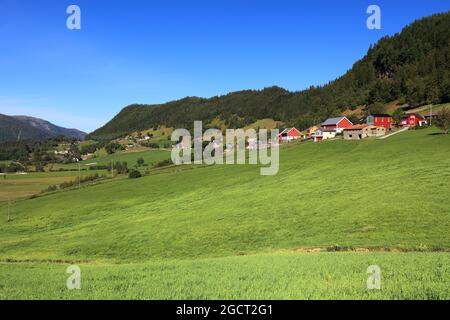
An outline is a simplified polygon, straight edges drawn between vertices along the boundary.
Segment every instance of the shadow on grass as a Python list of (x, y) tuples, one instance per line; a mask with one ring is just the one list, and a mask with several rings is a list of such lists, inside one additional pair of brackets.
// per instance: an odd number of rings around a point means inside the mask
[(433, 136), (440, 135), (446, 135), (449, 133), (441, 132), (438, 132), (434, 133), (430, 133), (429, 135)]

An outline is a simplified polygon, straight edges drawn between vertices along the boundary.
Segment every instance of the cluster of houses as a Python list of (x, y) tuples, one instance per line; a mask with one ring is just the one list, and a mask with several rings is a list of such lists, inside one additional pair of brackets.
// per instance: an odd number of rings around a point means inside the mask
[[(358, 140), (370, 137), (378, 137), (386, 135), (393, 128), (394, 124), (392, 116), (388, 114), (372, 114), (367, 117), (364, 123), (354, 125), (346, 116), (329, 118), (319, 126), (310, 127), (305, 134), (295, 128), (285, 128), (279, 135), (279, 142), (289, 142), (295, 140), (311, 139), (315, 142), (334, 138), (338, 135), (342, 135), (345, 140)], [(399, 125), (401, 127), (413, 127), (427, 125), (434, 115), (424, 116), (417, 113), (411, 113), (405, 115)]]

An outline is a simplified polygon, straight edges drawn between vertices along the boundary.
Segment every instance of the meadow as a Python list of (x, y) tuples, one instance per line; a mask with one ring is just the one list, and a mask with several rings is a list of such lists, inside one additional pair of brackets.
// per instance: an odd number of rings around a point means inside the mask
[[(67, 290), (66, 283), (68, 276), (66, 272), (67, 264), (31, 263), (0, 263), (0, 299), (450, 299), (450, 263), (448, 254), (432, 253), (277, 253), (268, 255), (242, 256), (188, 260), (174, 260), (129, 264), (79, 264), (81, 271), (81, 290)], [(372, 265), (378, 265), (381, 270), (381, 290), (367, 290), (367, 282), (369, 275), (367, 268)]]
[(0, 176), (0, 202), (4, 201), (21, 199), (37, 195), (50, 186), (54, 185), (58, 185), (65, 182), (72, 181), (78, 178), (78, 176), (84, 177), (95, 174), (103, 175), (107, 173), (106, 170), (91, 170), (87, 171), (81, 171), (80, 174), (76, 171), (46, 172), (33, 172), (25, 174), (8, 174), (6, 176)]
[[(95, 174), (104, 175), (108, 175), (107, 170), (90, 170), (91, 165), (107, 166), (114, 162), (127, 162), (130, 168), (135, 165), (139, 158), (143, 158), (145, 162), (146, 166), (151, 166), (161, 160), (170, 159), (170, 152), (166, 150), (146, 150), (135, 152), (120, 152), (118, 153), (80, 162), (80, 174), (78, 171), (78, 163), (64, 164), (54, 164), (46, 168), (47, 172), (31, 172), (26, 174), (9, 174), (5, 177), (0, 175), (0, 201), (15, 200), (24, 198), (39, 194), (43, 190), (53, 185), (58, 185), (64, 182), (74, 181), (79, 176), (84, 177)], [(51, 168), (52, 172), (47, 171)]]
[[(88, 168), (92, 165), (109, 165), (113, 162), (127, 162), (128, 166), (131, 167), (136, 164), (136, 162), (139, 158), (143, 158), (146, 164), (150, 166), (161, 160), (170, 159), (170, 152), (166, 150), (143, 150), (141, 149), (137, 151), (123, 151), (108, 155), (100, 156), (96, 158), (89, 160), (81, 161), (80, 164), (82, 168)], [(68, 170), (73, 169), (78, 169), (78, 163), (72, 163), (70, 164), (55, 164), (52, 166), (54, 170), (64, 169)]]
[[(450, 135), (442, 135), (436, 128), (407, 131), (384, 140), (341, 141), (326, 141), (319, 143), (295, 143), (282, 147), (279, 173), (275, 176), (260, 176), (258, 167), (250, 165), (172, 167), (136, 180), (125, 179), (42, 196), (37, 198), (17, 201), (12, 209), (12, 221), (0, 220), (0, 292), (4, 297), (49, 298), (128, 298), (375, 298), (400, 299), (449, 298), (450, 203), (445, 201), (450, 193)], [(86, 291), (71, 294), (65, 291), (65, 268), (72, 263), (80, 264), (86, 272)], [(382, 267), (385, 287), (379, 292), (368, 292), (365, 286), (366, 270), (371, 263)], [(328, 251), (350, 251), (354, 249), (373, 252), (328, 252), (304, 253), (308, 247)], [(6, 207), (2, 204), (0, 212), (5, 213)]]

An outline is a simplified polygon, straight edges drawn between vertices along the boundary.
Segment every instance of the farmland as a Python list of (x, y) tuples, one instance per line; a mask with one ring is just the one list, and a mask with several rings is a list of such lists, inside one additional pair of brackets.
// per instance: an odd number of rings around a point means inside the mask
[(106, 166), (114, 162), (127, 162), (130, 167), (136, 164), (137, 159), (142, 158), (144, 159), (146, 166), (151, 166), (160, 161), (170, 158), (170, 152), (166, 150), (147, 150), (136, 152), (123, 152), (80, 162), (80, 174), (78, 171), (78, 163), (64, 164), (53, 164), (47, 167), (48, 171), (51, 167), (52, 172), (35, 172), (24, 174), (9, 174), (5, 177), (0, 176), (0, 201), (5, 201), (9, 199), (13, 200), (27, 197), (38, 194), (43, 190), (52, 185), (57, 185), (69, 181), (73, 181), (79, 176), (84, 177), (95, 174), (104, 175), (108, 174), (106, 170), (88, 170), (92, 164)]
[[(258, 168), (250, 165), (222, 166), (176, 167), (136, 180), (125, 179), (16, 202), (12, 209), (12, 221), (0, 220), (0, 294), (4, 297), (43, 298), (128, 298), (389, 298), (449, 298), (450, 238), (450, 202), (444, 201), (450, 193), (450, 137), (432, 128), (404, 132), (384, 140), (369, 139), (358, 141), (326, 141), (319, 143), (293, 143), (281, 149), (280, 172), (275, 176), (260, 176)], [(65, 288), (65, 268), (72, 263), (79, 264), (84, 272), (86, 289), (77, 292), (67, 292)], [(369, 293), (365, 286), (367, 267), (373, 264), (380, 265), (383, 272), (383, 290)], [(306, 248), (320, 249), (325, 252), (305, 253)], [(372, 252), (346, 252), (358, 247)], [(0, 213), (6, 212), (6, 205), (1, 205)]]
[[(79, 173), (76, 171), (62, 171), (60, 172), (45, 172), (22, 174), (9, 174), (5, 177), (0, 177), (0, 201), (5, 201), (9, 199), (14, 200), (29, 197), (38, 194), (49, 186), (61, 184), (61, 183), (74, 180), (78, 177)], [(97, 173), (100, 174), (105, 174), (106, 170), (92, 170), (88, 171), (81, 171), (79, 176), (84, 177)]]
[[(151, 165), (155, 164), (156, 162), (170, 158), (170, 152), (166, 150), (147, 150), (143, 150), (123, 152), (119, 152), (114, 154), (100, 156), (91, 160), (81, 161), (80, 164), (82, 168), (88, 168), (89, 166), (94, 164), (99, 165), (109, 165), (113, 162), (127, 162), (129, 166), (135, 165), (138, 158), (143, 158), (146, 164)], [(53, 170), (66, 169), (78, 169), (78, 163), (72, 163), (70, 164), (56, 164), (52, 165)]]
[[(448, 255), (436, 253), (276, 253), (263, 255), (200, 259), (192, 260), (175, 260), (128, 264), (86, 264), (81, 266), (82, 284), (81, 290), (68, 291), (66, 285), (67, 276), (66, 272), (67, 264), (31, 263), (0, 263), (0, 299), (34, 299), (38, 298), (53, 299), (325, 299), (450, 299), (450, 291), (448, 287), (450, 280), (450, 263)], [(374, 264), (379, 265), (382, 271), (382, 290), (367, 290), (367, 267)]]

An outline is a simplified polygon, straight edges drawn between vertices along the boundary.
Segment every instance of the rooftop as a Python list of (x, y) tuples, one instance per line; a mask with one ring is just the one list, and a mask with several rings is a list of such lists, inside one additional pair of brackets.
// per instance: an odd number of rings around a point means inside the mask
[(322, 126), (332, 125), (336, 125), (346, 117), (335, 117), (333, 118), (328, 118), (324, 123), (323, 121)]
[(360, 124), (358, 125), (354, 125), (344, 129), (345, 130), (357, 130), (362, 129), (368, 127), (368, 125), (366, 124)]
[(381, 117), (392, 117), (391, 115), (387, 114), (371, 114), (368, 116)]

